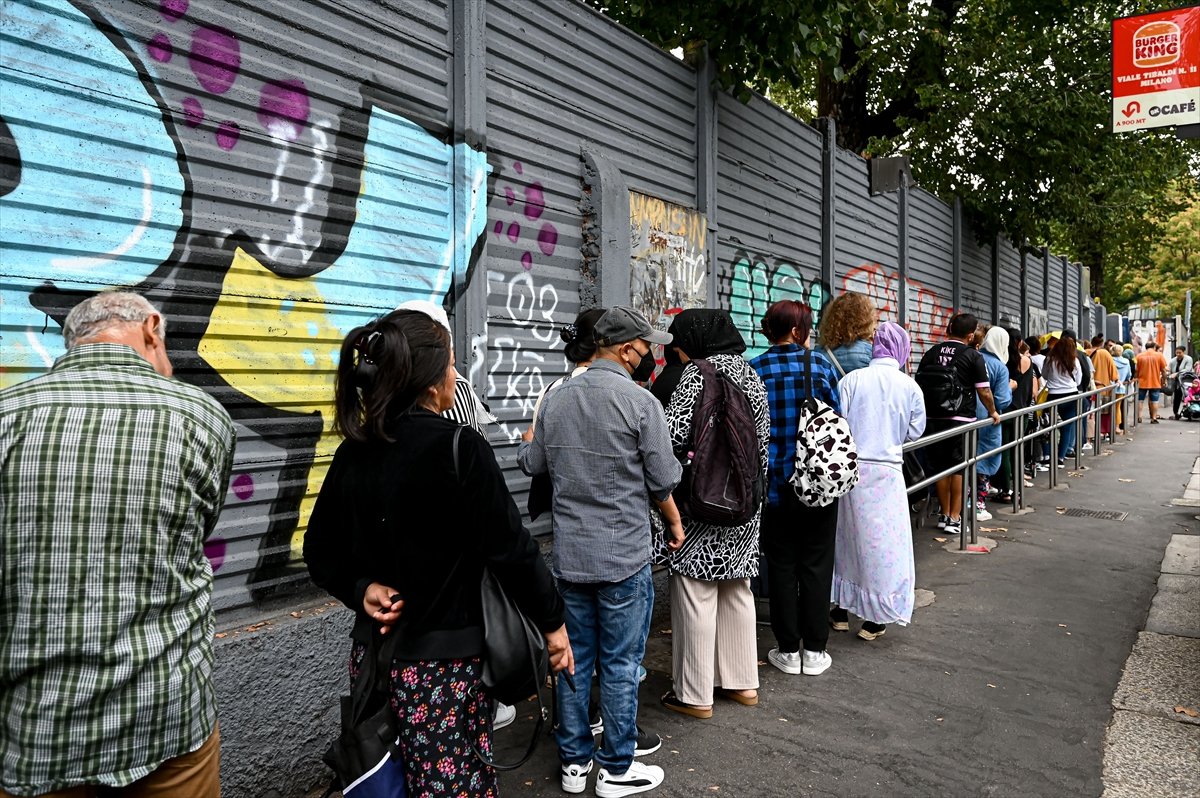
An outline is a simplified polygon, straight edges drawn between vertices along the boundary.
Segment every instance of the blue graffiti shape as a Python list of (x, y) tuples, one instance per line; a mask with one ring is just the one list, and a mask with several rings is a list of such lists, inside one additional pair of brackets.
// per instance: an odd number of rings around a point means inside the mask
[(821, 310), (831, 297), (828, 287), (821, 282), (815, 271), (812, 277), (806, 279), (799, 265), (783, 260), (772, 262), (767, 258), (739, 250), (735, 255), (723, 283), (728, 284), (730, 310), (736, 324), (743, 333), (748, 346), (745, 356), (749, 358), (761, 353), (770, 346), (760, 329), (761, 320), (770, 304), (783, 299), (793, 299), (806, 303), (812, 308), (814, 326), (819, 322)]
[(7, 370), (46, 366), (62, 350), (58, 336), (40, 334), (49, 326), (45, 314), (31, 306), (26, 295), (30, 283), (95, 290), (112, 285), (135, 283), (151, 273), (170, 253), (183, 218), (181, 203), (184, 187), (173, 142), (165, 129), (157, 103), (148, 95), (133, 64), (85, 15), (63, 0), (44, 0), (37, 5), (5, 2), (0, 22), (0, 72), (4, 80), (4, 113), (12, 149), (20, 148), (20, 182), (0, 200), (0, 214), (4, 221), (0, 253), (7, 273), (17, 278), (16, 294), (3, 296)]
[(0, 198), (12, 192), (19, 185), (21, 178), (21, 161), (19, 149), (4, 118), (0, 115)]

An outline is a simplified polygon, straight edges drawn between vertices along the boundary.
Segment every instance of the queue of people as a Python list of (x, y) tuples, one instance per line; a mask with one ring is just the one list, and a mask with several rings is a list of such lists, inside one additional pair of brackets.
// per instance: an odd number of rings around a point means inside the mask
[[(866, 297), (847, 293), (826, 308), (816, 349), (811, 308), (793, 299), (775, 302), (760, 321), (769, 349), (747, 361), (745, 340), (726, 310), (684, 310), (664, 333), (631, 308), (588, 309), (561, 333), (572, 372), (543, 391), (516, 455), (521, 469), (539, 481), (555, 538), (549, 567), (530, 536), (485, 434), (493, 416), (456, 371), (449, 320), (435, 304), (412, 302), (350, 332), (341, 345), (333, 394), (334, 430), (342, 438), (309, 520), (303, 555), (313, 582), (354, 612), (347, 666), (355, 682), (373, 645), (390, 636), (391, 666), (386, 676), (410, 796), (497, 795), (496, 770), (486, 762), (494, 732), (516, 713), (492, 700), (485, 685), (481, 579), (486, 569), (544, 637), (556, 684), (560, 788), (612, 798), (653, 790), (667, 777), (662, 767), (642, 762), (662, 741), (638, 726), (638, 689), (654, 603), (653, 564), (668, 569), (673, 633), (671, 688), (659, 698), (664, 708), (699, 721), (713, 716), (720, 698), (731, 708), (759, 704), (758, 658), (752, 581), (766, 565), (774, 645), (766, 660), (785, 675), (818, 676), (833, 666), (828, 637), (861, 618), (858, 637), (869, 642), (913, 620), (915, 572), (902, 445), (1048, 397), (1077, 394), (1084, 380), (1075, 334), (1065, 329), (1042, 351), (1042, 342), (959, 313), (909, 377), (911, 342), (903, 326), (880, 320)], [(0, 541), (6, 635), (0, 645), (0, 781), (3, 796), (219, 795), (219, 735), (212, 682), (212, 574), (202, 546), (216, 524), (233, 465), (234, 429), (228, 413), (203, 391), (172, 379), (163, 314), (136, 294), (110, 292), (82, 301), (63, 324), (68, 351), (46, 375), (0, 392), (0, 455), (5, 536)], [(829, 407), (850, 429), (856, 451), (855, 481), (817, 502), (796, 490), (798, 426), (815, 407)], [(1126, 387), (1132, 373), (1123, 349), (1091, 341), (1092, 380)], [(941, 529), (958, 530), (963, 486), (961, 474), (937, 483)], [(927, 465), (938, 472), (965, 460), (961, 435), (927, 447)], [(979, 463), (981, 475), (1021, 479), (995, 457)], [(1060, 465), (1073, 444), (1073, 425), (1065, 428), (1056, 454)], [(671, 365), (652, 388), (657, 346)], [(997, 428), (979, 440), (989, 450), (1012, 431)], [(1137, 370), (1179, 375), (1154, 361), (1138, 359)], [(128, 551), (152, 554), (127, 568)], [(1067, 402), (1057, 412), (1070, 419), (1078, 410)]]

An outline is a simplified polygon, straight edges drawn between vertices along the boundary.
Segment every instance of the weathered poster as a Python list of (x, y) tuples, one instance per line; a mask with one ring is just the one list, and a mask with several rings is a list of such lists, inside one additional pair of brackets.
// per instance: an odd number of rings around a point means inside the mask
[(646, 316), (655, 327), (665, 330), (674, 315), (684, 309), (704, 307), (707, 303), (707, 266), (705, 252), (706, 222), (704, 215), (697, 211), (634, 192), (630, 192), (630, 223), (631, 265), (630, 282), (631, 306)]

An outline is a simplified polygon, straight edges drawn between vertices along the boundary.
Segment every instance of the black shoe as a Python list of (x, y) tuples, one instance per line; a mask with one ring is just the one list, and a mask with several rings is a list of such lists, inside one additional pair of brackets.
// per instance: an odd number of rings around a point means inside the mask
[(849, 631), (849, 614), (844, 608), (835, 607), (830, 612), (830, 625), (833, 630), (838, 631)]
[(883, 635), (886, 631), (886, 625), (882, 624), (878, 624), (865, 620), (858, 634), (858, 637), (865, 640), (871, 641)]
[(646, 756), (655, 752), (662, 746), (662, 738), (657, 734), (645, 730), (639, 725), (637, 728), (637, 738), (635, 744), (634, 756), (639, 757)]

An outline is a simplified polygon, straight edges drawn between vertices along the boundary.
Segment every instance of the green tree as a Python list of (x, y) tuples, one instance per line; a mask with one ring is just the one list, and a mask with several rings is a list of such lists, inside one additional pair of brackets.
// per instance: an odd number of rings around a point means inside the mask
[(824, 115), (836, 120), (840, 145), (869, 156), (908, 154), (916, 181), (945, 199), (959, 195), (981, 241), (1003, 233), (1013, 241), (1049, 245), (1092, 268), (1094, 294), (1105, 294), (1105, 275), (1116, 261), (1144, 248), (1174, 208), (1163, 192), (1186, 175), (1200, 174), (1200, 143), (1179, 141), (1170, 130), (1114, 135), (1111, 131), (1110, 66), (1111, 18), (1154, 9), (1144, 0), (926, 0), (861, 0), (854, 2), (811, 0), (592, 0), (607, 13), (666, 48), (681, 47), (694, 58), (707, 46), (722, 85), (748, 96), (747, 87), (763, 92), (805, 120)]

